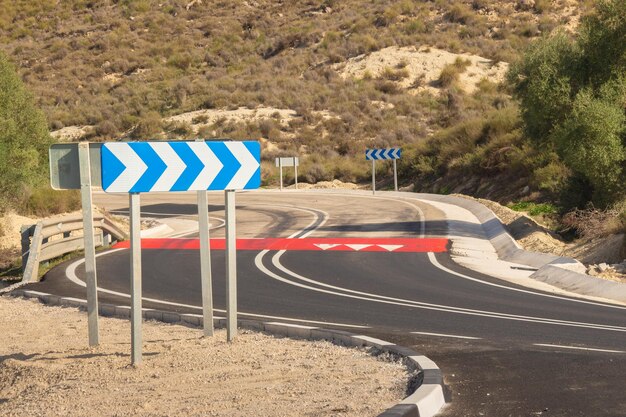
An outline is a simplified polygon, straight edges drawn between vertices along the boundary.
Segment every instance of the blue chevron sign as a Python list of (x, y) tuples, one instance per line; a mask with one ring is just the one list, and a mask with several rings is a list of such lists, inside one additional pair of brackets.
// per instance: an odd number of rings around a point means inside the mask
[(260, 144), (255, 141), (205, 141), (184, 142), (180, 140), (170, 142), (123, 142), (103, 143), (101, 151), (102, 187), (105, 192), (121, 192), (125, 193), (185, 191), (256, 189), (260, 187)]
[(401, 156), (401, 148), (388, 148), (384, 149), (367, 149), (365, 152), (366, 160), (388, 160), (399, 159)]

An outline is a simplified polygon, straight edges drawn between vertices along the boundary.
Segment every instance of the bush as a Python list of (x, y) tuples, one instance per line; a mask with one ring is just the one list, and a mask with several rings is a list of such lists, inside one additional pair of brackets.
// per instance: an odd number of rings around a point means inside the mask
[(559, 210), (554, 205), (547, 203), (520, 202), (519, 202), (508, 205), (508, 207), (515, 211), (526, 212), (532, 216), (546, 215), (557, 214)]
[(81, 203), (80, 192), (77, 190), (69, 190), (65, 191), (53, 190), (47, 186), (43, 186), (34, 190), (23, 203), (20, 208), (22, 212), (28, 215), (40, 217), (46, 217), (54, 214), (70, 212), (81, 208)]
[(41, 186), (47, 177), (48, 148), (52, 141), (47, 129), (47, 123), (42, 113), (34, 106), (32, 97), (26, 90), (16, 72), (6, 56), (0, 52), (0, 212), (18, 205), (27, 191), (34, 187)]

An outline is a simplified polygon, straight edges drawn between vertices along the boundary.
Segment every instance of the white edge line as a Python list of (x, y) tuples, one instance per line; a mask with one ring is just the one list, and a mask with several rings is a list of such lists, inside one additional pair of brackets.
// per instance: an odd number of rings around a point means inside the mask
[(537, 343), (532, 345), (535, 345), (533, 346), (548, 347), (576, 350), (589, 351), (601, 352), (610, 353), (626, 353), (625, 351), (614, 350), (594, 348), (581, 347), (575, 346), (571, 346), (551, 344), (539, 344)]
[(435, 333), (425, 332), (410, 332), (413, 334), (442, 337), (451, 338), (455, 338), (473, 340), (480, 340), (483, 338), (466, 336)]

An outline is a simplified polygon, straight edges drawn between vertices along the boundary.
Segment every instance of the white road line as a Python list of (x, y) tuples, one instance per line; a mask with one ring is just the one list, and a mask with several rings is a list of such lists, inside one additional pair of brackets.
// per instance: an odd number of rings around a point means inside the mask
[[(577, 298), (554, 295), (528, 290), (513, 287), (494, 283), (480, 279), (471, 277), (451, 270), (441, 265), (436, 259), (433, 253), (429, 251), (428, 255), (430, 262), (436, 267), (446, 272), (457, 276), (461, 278), (470, 280), (482, 284), (496, 287), (512, 291), (524, 293), (541, 297), (563, 300), (569, 302), (585, 304), (615, 309), (626, 310), (626, 306), (590, 301)], [(364, 195), (350, 194), (334, 193), (330, 195), (349, 197), (358, 197), (368, 199), (379, 199), (400, 202), (415, 208), (419, 215), (420, 219), (424, 219), (423, 211), (415, 204), (408, 200), (416, 200), (428, 205), (428, 201), (421, 200), (417, 198), (408, 197), (407, 199), (390, 197), (379, 197)], [(420, 234), (420, 238), (425, 237), (425, 222), (421, 220)]]
[(626, 353), (626, 351), (613, 350), (593, 348), (582, 347), (574, 346), (570, 346), (550, 344), (533, 344), (534, 346), (547, 347), (566, 349), (574, 350), (591, 351), (597, 352), (616, 353)]
[[(322, 321), (309, 320), (278, 316), (256, 314), (252, 313), (238, 312), (238, 315), (250, 317), (277, 320), (282, 320), (303, 323), (307, 323), (348, 328), (367, 329), (371, 327), (366, 326), (342, 323)], [(79, 278), (76, 273), (76, 268), (80, 265), (84, 263), (84, 258), (76, 261), (66, 267), (66, 276), (69, 280), (82, 287), (86, 287), (86, 283)], [(143, 302), (144, 301), (166, 305), (182, 307), (201, 311), (202, 307), (187, 304), (171, 302), (146, 297), (142, 297)], [(318, 220), (317, 213), (312, 210), (287, 206), (279, 206), (289, 208), (314, 214), (315, 219), (303, 229), (291, 235), (290, 238), (313, 226)], [(98, 292), (119, 296), (125, 298), (130, 298), (130, 294), (110, 290), (98, 287)], [(108, 255), (119, 251), (126, 250), (125, 248), (120, 248), (97, 254), (96, 257)], [(322, 226), (328, 220), (329, 216), (326, 212), (319, 210), (324, 216), (318, 227)], [(215, 312), (225, 313), (227, 311), (219, 309), (214, 309)], [(314, 231), (313, 229), (301, 237), (305, 237)]]
[(473, 340), (480, 340), (483, 338), (475, 337), (464, 336), (458, 335), (442, 334), (438, 333), (422, 332), (410, 332), (413, 334), (442, 337), (449, 338), (455, 338)]
[(344, 292), (333, 291), (296, 282), (280, 276), (267, 269), (263, 263), (263, 257), (270, 251), (264, 250), (255, 257), (255, 265), (264, 273), (274, 279), (294, 286), (314, 291), (343, 297), (393, 305), (458, 314), (526, 322), (602, 330), (622, 332), (626, 332), (626, 327), (612, 326), (589, 323), (573, 322), (539, 317), (525, 316), (478, 310), (420, 302), (383, 296), (375, 294), (357, 291), (330, 285), (301, 276), (287, 269), (281, 265), (278, 259), (285, 251), (280, 251), (273, 257), (272, 262), (281, 271), (302, 281), (328, 288), (339, 290)]

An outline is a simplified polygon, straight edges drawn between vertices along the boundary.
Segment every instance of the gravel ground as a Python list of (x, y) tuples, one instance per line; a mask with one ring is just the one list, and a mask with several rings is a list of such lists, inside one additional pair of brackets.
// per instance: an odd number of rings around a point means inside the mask
[(239, 416), (375, 416), (403, 398), (408, 378), (407, 370), (399, 363), (382, 356), (375, 357), (365, 350), (339, 347), (327, 342), (301, 341), (244, 331), (230, 344), (226, 342), (225, 331), (220, 330), (211, 338), (203, 338), (199, 329), (153, 322), (144, 322), (143, 363), (137, 368), (130, 366), (130, 325), (127, 320), (100, 318), (100, 347), (87, 347), (87, 315), (75, 309), (46, 306), (30, 300), (0, 297), (0, 416)]

